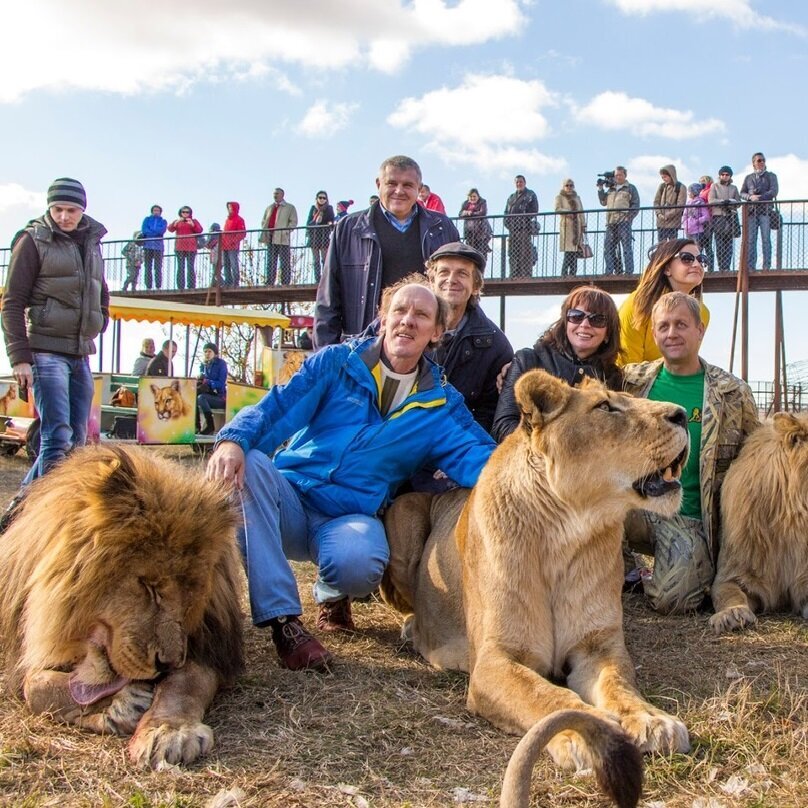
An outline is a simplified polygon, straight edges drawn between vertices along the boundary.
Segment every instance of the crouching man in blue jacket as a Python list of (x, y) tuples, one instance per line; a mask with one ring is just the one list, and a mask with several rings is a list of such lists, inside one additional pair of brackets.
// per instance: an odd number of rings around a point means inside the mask
[[(273, 388), (258, 405), (243, 409), (221, 432), (207, 468), (207, 477), (243, 489), (245, 521), (241, 545), (247, 568), (253, 624), (270, 627), (282, 666), (294, 670), (323, 667), (330, 661), (330, 654), (305, 628), (299, 618), (302, 612), (296, 581), (287, 559), (312, 561), (319, 566), (313, 595), (319, 606), (318, 628), (323, 631), (353, 631), (350, 599), (366, 596), (378, 587), (390, 554), (379, 510), (388, 503), (398, 486), (427, 464), (441, 469), (461, 486), (472, 487), (496, 444), (472, 418), (460, 394), (443, 379), (441, 370), (423, 352), (443, 334), (447, 309), (422, 279), (411, 276), (382, 292), (380, 336), (327, 347), (309, 357), (288, 384)], [(289, 438), (288, 446), (275, 452)]]

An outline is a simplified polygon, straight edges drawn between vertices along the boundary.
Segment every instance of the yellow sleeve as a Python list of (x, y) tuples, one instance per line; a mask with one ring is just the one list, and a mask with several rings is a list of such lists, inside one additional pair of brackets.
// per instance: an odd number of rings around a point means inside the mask
[(653, 357), (647, 357), (645, 347), (647, 327), (639, 330), (635, 326), (633, 321), (634, 315), (634, 293), (632, 292), (623, 303), (619, 310), (619, 316), (621, 331), (621, 344), (623, 353), (617, 364), (621, 366), (631, 363), (641, 362)]

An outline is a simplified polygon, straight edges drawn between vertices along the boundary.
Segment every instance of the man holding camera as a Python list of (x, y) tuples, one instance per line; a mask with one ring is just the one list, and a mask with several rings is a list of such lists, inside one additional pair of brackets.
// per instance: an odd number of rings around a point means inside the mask
[[(598, 197), (601, 205), (607, 208), (605, 240), (604, 244), (605, 264), (605, 274), (634, 274), (632, 222), (639, 212), (640, 201), (638, 192), (635, 186), (627, 181), (627, 169), (622, 166), (617, 166), (614, 172), (606, 172), (597, 179)], [(618, 260), (618, 244), (622, 250), (622, 258)]]

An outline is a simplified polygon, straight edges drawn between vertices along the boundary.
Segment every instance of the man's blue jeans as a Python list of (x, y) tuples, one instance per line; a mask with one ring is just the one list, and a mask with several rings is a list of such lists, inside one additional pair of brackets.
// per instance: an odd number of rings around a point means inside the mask
[[(621, 222), (607, 225), (604, 242), (605, 274), (634, 274), (633, 248), (632, 244), (633, 238), (631, 222)], [(622, 246), (622, 267), (618, 268), (618, 245)]]
[(40, 416), (41, 426), (40, 451), (37, 459), (23, 481), (23, 486), (45, 474), (73, 448), (82, 446), (86, 443), (87, 427), (94, 391), (94, 384), (87, 357), (76, 358), (50, 353), (34, 353), (32, 366), (35, 403)]
[(389, 559), (389, 549), (382, 522), (377, 518), (360, 514), (331, 518), (308, 507), (302, 502), (296, 490), (280, 473), (267, 455), (254, 450), (247, 453), (243, 497), (245, 522), (240, 538), (248, 578), (252, 619), (257, 626), (275, 617), (300, 615), (302, 610), (295, 577), (287, 560), (312, 560), (320, 569), (314, 588), (314, 599), (319, 603), (333, 601), (345, 597), (364, 597), (377, 589)]
[(771, 269), (771, 231), (769, 215), (767, 212), (762, 214), (749, 214), (747, 222), (747, 251), (748, 267), (753, 270), (756, 268), (757, 258), (757, 239), (759, 230), (762, 244), (762, 269)]

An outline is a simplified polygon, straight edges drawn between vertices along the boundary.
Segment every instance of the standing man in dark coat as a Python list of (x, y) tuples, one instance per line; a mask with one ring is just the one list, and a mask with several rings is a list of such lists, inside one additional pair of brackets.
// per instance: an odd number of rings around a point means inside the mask
[(95, 353), (94, 339), (107, 327), (109, 313), (109, 293), (104, 279), (100, 240), (107, 232), (103, 225), (86, 215), (86, 194), (81, 182), (70, 178), (59, 178), (48, 188), (46, 212), (15, 235), (2, 304), (2, 327), (13, 374), (21, 390), (33, 389), (41, 424), (40, 453), (24, 480), (23, 486), (46, 473), (72, 449), (85, 444), (94, 387), (88, 356)]
[(337, 223), (327, 253), (322, 277), (318, 286), (315, 310), (314, 343), (317, 348), (337, 343), (351, 336), (361, 334), (376, 317), (382, 290), (409, 274), (423, 269), (425, 261), (442, 244), (459, 240), (459, 232), (445, 215), (425, 209), (417, 204), (422, 175), (419, 165), (409, 157), (399, 155), (386, 159), (380, 167), (376, 182), (380, 199), (368, 209), (345, 217)]
[(535, 216), (538, 212), (538, 200), (536, 194), (526, 186), (526, 178), (520, 174), (515, 177), (516, 191), (509, 196), (505, 208), (504, 226), (509, 231), (508, 246), (509, 268), (511, 278), (531, 278), (532, 270), (537, 261), (534, 253), (532, 237), (539, 232), (539, 226)]

